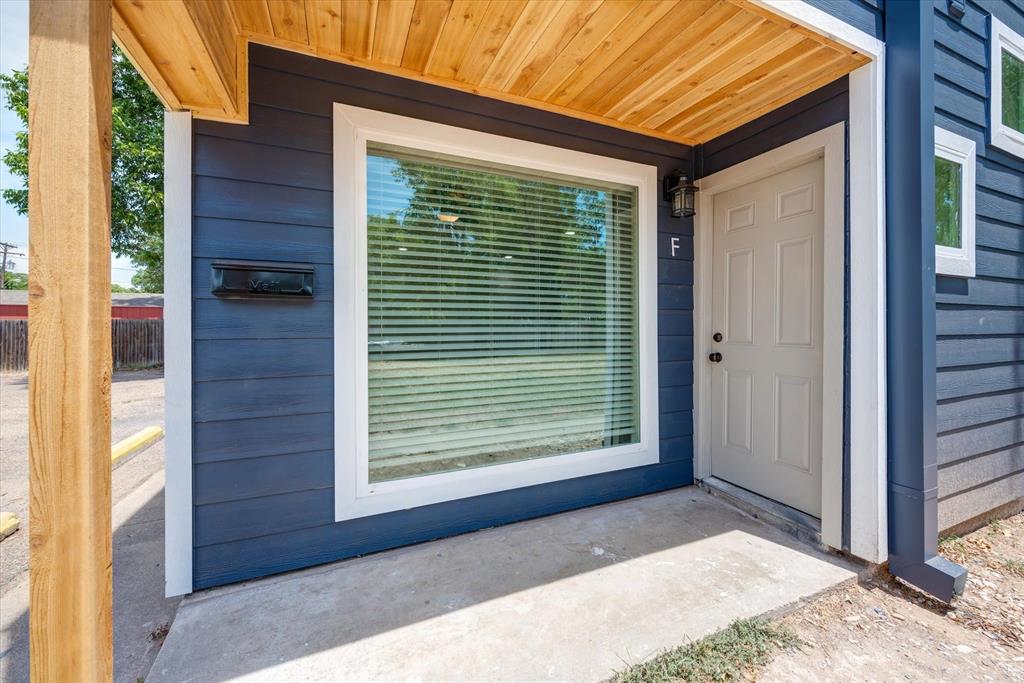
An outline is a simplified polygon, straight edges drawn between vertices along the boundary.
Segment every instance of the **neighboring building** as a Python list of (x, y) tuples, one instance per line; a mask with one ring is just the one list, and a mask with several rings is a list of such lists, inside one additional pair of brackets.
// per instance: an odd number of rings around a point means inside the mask
[(964, 570), (935, 555), (938, 532), (1020, 506), (1024, 490), (1024, 7), (1018, 2), (815, 0), (807, 2), (488, 3), (449, 13), (449, 3), (381, 3), (366, 12), (288, 14), (285, 5), (235, 1), (186, 12), (181, 3), (115, 0), (118, 39), (172, 110), (167, 119), (167, 588), (179, 593), (699, 482), (779, 510), (827, 545), (875, 563), (944, 598), (963, 586)]
[[(112, 293), (111, 298), (112, 304), (111, 309), (112, 317), (116, 319), (158, 319), (163, 317), (163, 294)], [(0, 319), (24, 319), (28, 317), (28, 290), (0, 290)]]

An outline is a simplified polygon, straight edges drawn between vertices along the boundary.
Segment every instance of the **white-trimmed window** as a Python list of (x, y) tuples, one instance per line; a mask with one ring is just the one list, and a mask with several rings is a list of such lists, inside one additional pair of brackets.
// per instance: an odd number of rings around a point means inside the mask
[(991, 20), (990, 57), (990, 141), (992, 145), (1024, 159), (1024, 37), (1012, 30), (992, 15)]
[(963, 277), (975, 277), (975, 192), (976, 146), (974, 141), (941, 128), (935, 127), (935, 170), (936, 274)]
[(338, 104), (334, 105), (335, 169), (335, 371), (336, 519), (341, 520), (657, 462), (656, 229), (656, 168)]

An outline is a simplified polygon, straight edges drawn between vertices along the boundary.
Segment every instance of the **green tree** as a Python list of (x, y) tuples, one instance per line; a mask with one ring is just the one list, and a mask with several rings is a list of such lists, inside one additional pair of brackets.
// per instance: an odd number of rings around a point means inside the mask
[(26, 290), (28, 287), (28, 279), (27, 274), (8, 271), (4, 273), (4, 278), (3, 289), (18, 290)]
[[(161, 292), (163, 283), (163, 107), (122, 51), (114, 45), (112, 55), (113, 76), (112, 103), (112, 169), (111, 248), (116, 255), (130, 258), (138, 270), (131, 284), (140, 291)], [(22, 187), (3, 189), (3, 199), (23, 216), (28, 210), (28, 78), (27, 68), (0, 75), (0, 89), (6, 98), (6, 106), (20, 118), (23, 128), (16, 133), (15, 147), (5, 150), (2, 159), (12, 174), (22, 180)]]

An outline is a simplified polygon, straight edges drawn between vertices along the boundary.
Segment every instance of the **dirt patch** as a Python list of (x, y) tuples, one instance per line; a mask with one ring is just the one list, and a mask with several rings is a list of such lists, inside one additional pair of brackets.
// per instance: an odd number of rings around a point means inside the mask
[(949, 605), (934, 601), (891, 579), (872, 580), (820, 598), (781, 619), (806, 645), (800, 649), (781, 652), (756, 676), (759, 681), (817, 680), (822, 681), (876, 680), (929, 681), (1024, 681), (1024, 575), (1018, 570), (1024, 562), (1024, 513), (995, 523), (962, 538), (946, 539), (939, 548), (944, 555), (965, 565), (970, 572), (965, 594)]
[(947, 616), (968, 628), (982, 633), (1001, 645), (1024, 650), (1024, 512), (1008, 519), (994, 522), (980, 530), (966, 536), (943, 539), (939, 550), (944, 556), (967, 567), (969, 571), (968, 583), (964, 595), (955, 601)]

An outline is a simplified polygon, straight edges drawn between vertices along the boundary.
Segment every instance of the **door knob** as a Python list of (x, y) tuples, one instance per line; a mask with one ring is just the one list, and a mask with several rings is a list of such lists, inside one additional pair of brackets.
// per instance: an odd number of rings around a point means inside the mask
[(709, 361), (716, 363), (721, 362), (722, 358), (722, 354), (718, 352), (711, 352), (708, 357)]
[(713, 334), (713, 341), (717, 342), (721, 342), (723, 340), (723, 336), (721, 332), (717, 332)]

